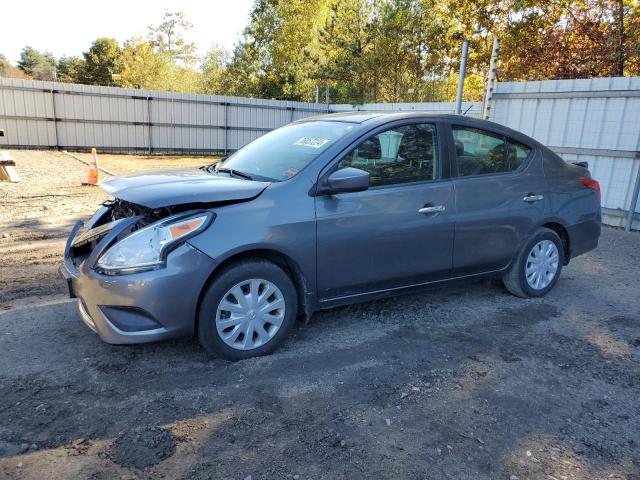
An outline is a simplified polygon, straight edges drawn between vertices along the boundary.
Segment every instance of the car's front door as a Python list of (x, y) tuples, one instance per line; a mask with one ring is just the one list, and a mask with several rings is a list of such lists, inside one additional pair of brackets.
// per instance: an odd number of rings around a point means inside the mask
[(375, 132), (345, 155), (329, 171), (352, 167), (368, 171), (370, 175), (370, 187), (367, 191), (320, 196), (316, 197), (317, 239), (317, 280), (319, 297), (325, 302), (364, 293), (395, 288), (445, 278), (451, 274), (455, 210), (452, 182), (443, 178), (442, 160), (445, 152), (435, 124), (425, 122), (399, 125)]
[(533, 219), (541, 217), (545, 206), (543, 177), (540, 163), (534, 157), (533, 148), (515, 141), (500, 133), (463, 125), (452, 125), (450, 138), (453, 143), (453, 164), (457, 214), (455, 232), (455, 242), (453, 266), (455, 276), (462, 276), (499, 270), (509, 265), (517, 251), (524, 236), (531, 227)]

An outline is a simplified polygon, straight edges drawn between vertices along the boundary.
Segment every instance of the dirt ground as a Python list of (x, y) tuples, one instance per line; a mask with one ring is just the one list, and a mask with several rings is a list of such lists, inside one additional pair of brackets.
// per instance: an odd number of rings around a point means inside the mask
[[(615, 479), (640, 480), (640, 234), (605, 228), (598, 250), (573, 260), (554, 289), (545, 299), (523, 300), (509, 295), (495, 282), (479, 282), (321, 312), (295, 330), (283, 348), (271, 356), (234, 363), (209, 358), (193, 339), (141, 346), (119, 347), (104, 344), (81, 323), (74, 303), (60, 294), (64, 288), (55, 271), (70, 218), (88, 215), (105, 196), (98, 190), (79, 186), (78, 164), (52, 153), (15, 152), (23, 178), (35, 180), (18, 186), (1, 184), (0, 237), (0, 468), (0, 479), (335, 479)], [(203, 160), (112, 158), (103, 163), (118, 172), (151, 166), (199, 163)], [(51, 164), (64, 165), (63, 175), (54, 174)]]
[[(48, 295), (65, 292), (58, 280), (58, 270), (66, 237), (77, 218), (87, 218), (109, 197), (101, 188), (81, 185), (87, 178), (88, 166), (60, 152), (46, 151), (17, 151), (10, 152), (16, 161), (21, 183), (0, 182), (0, 306), (0, 310), (16, 303), (20, 304), (20, 299), (37, 295)], [(206, 157), (140, 156), (98, 154), (99, 166), (118, 174), (162, 168), (210, 164), (215, 159)], [(88, 160), (91, 155), (79, 153), (80, 157)], [(101, 172), (100, 181), (110, 177)]]

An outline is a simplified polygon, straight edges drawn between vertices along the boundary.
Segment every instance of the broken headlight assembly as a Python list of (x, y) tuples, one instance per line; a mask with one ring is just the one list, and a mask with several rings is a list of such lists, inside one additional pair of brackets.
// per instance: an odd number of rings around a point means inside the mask
[(210, 223), (215, 216), (210, 212), (194, 212), (169, 217), (143, 227), (124, 237), (108, 248), (106, 252), (101, 255), (96, 264), (97, 270), (103, 273), (113, 275), (130, 273), (159, 268), (165, 265), (167, 253), (194, 235), (204, 230)]

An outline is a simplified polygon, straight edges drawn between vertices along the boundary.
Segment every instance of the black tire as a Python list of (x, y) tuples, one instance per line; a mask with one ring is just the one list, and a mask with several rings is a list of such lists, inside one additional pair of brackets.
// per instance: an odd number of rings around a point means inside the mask
[[(294, 284), (286, 273), (279, 267), (270, 261), (259, 259), (238, 261), (224, 269), (207, 288), (202, 298), (198, 316), (198, 337), (201, 344), (208, 352), (218, 357), (232, 361), (270, 354), (281, 345), (293, 326), (297, 316), (297, 294)], [(226, 344), (219, 335), (216, 326), (216, 315), (217, 309), (225, 294), (238, 283), (254, 278), (264, 279), (271, 282), (281, 290), (285, 305), (284, 319), (274, 336), (264, 344), (255, 348), (247, 350), (240, 350)]]
[[(525, 298), (535, 298), (544, 296), (554, 287), (561, 273), (562, 267), (564, 263), (564, 247), (561, 239), (555, 231), (542, 227), (541, 226), (523, 246), (517, 256), (509, 272), (504, 275), (502, 279), (505, 287), (509, 292), (518, 297)], [(528, 257), (533, 247), (543, 240), (548, 240), (554, 243), (558, 251), (558, 265), (556, 273), (553, 279), (545, 288), (537, 289), (532, 288), (527, 281), (525, 273), (527, 264)]]

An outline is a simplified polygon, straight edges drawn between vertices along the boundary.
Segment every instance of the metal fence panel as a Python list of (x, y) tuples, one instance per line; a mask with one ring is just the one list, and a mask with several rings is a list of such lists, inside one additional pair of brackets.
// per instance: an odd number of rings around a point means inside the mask
[(5, 137), (0, 137), (0, 146), (19, 148), (55, 147), (73, 149), (87, 149), (94, 147), (104, 151), (125, 152), (158, 152), (221, 153), (237, 149), (266, 132), (298, 119), (327, 112), (326, 106), (320, 104), (197, 94), (188, 94), (0, 78), (0, 126), (5, 129)]
[[(630, 210), (634, 187), (640, 166), (640, 77), (607, 78), (526, 82), (508, 82), (498, 83), (494, 94), (490, 120), (508, 126), (531, 136), (556, 151), (567, 161), (587, 161), (592, 174), (601, 184), (605, 223), (620, 226), (624, 225), (625, 217), (624, 212)], [(633, 207), (635, 212), (640, 212), (640, 201)], [(635, 222), (640, 228), (640, 221)]]
[[(342, 104), (331, 105), (237, 97), (165, 92), (0, 78), (0, 127), (5, 129), (5, 137), (0, 137), (0, 147), (88, 149), (94, 147), (104, 151), (127, 152), (212, 154), (236, 150), (268, 131), (298, 119), (327, 112), (370, 111), (421, 111), (435, 113), (454, 113), (455, 103), (401, 103), (356, 105)], [(601, 183), (605, 222), (616, 225), (624, 224), (624, 212), (631, 208), (634, 185), (640, 166), (640, 78), (602, 78), (592, 79), (497, 83), (492, 100), (491, 120), (523, 132), (549, 146), (569, 161), (588, 161), (593, 175)], [(471, 117), (481, 117), (481, 104), (476, 102), (463, 103), (462, 112)], [(634, 210), (640, 213), (640, 201)]]

